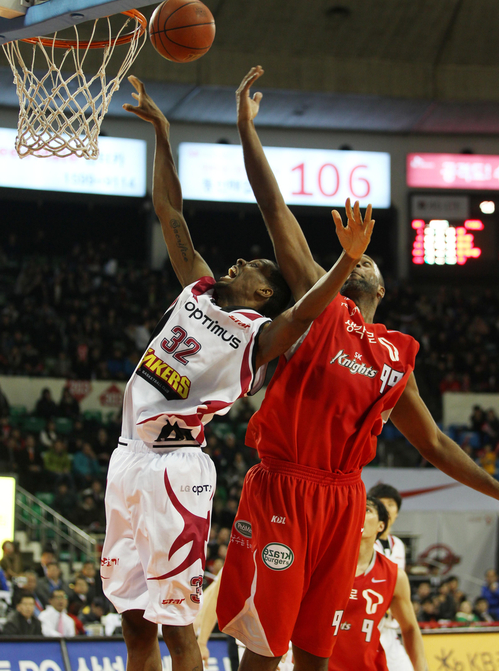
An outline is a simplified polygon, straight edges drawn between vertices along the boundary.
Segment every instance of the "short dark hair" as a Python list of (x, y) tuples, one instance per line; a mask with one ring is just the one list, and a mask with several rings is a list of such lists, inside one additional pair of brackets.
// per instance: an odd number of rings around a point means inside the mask
[(273, 291), (272, 295), (259, 310), (263, 315), (273, 319), (283, 312), (288, 305), (291, 299), (291, 291), (276, 263), (272, 262), (272, 268), (267, 277), (270, 286)]
[(21, 603), (24, 598), (29, 598), (35, 600), (35, 596), (30, 592), (25, 590), (21, 590), (17, 595), (15, 602), (15, 606), (16, 606), (20, 603)]
[(368, 492), (368, 496), (372, 496), (379, 499), (383, 498), (392, 499), (396, 502), (398, 510), (400, 511), (402, 504), (402, 498), (398, 490), (392, 486), (384, 483), (380, 483), (370, 488)]
[(366, 504), (370, 504), (376, 508), (378, 516), (379, 521), (384, 523), (384, 529), (377, 533), (376, 540), (387, 530), (389, 519), (389, 515), (387, 510), (383, 503), (377, 498), (369, 495), (366, 500)]

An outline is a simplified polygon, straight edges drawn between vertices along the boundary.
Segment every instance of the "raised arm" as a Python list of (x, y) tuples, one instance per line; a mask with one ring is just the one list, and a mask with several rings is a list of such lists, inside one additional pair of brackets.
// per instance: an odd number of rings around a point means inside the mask
[(368, 206), (364, 219), (362, 218), (358, 201), (355, 203), (353, 212), (347, 200), (346, 207), (348, 216), (347, 227), (343, 226), (341, 218), (337, 211), (333, 211), (336, 232), (344, 250), (337, 262), (329, 272), (322, 276), (310, 290), (292, 307), (277, 317), (260, 335), (256, 360), (257, 367), (264, 364), (288, 350), (308, 328), (314, 319), (318, 317), (337, 294), (365, 251), (371, 238), (374, 222), (371, 218), (371, 206)]
[(246, 172), (272, 241), (278, 265), (296, 300), (303, 296), (325, 272), (314, 260), (305, 237), (296, 219), (285, 203), (276, 180), (264, 152), (253, 121), (258, 113), (262, 93), (257, 92), (250, 98), (250, 87), (264, 72), (261, 66), (256, 66), (246, 75), (236, 93), (237, 105), (237, 123), (243, 149)]
[(166, 118), (145, 90), (144, 84), (134, 76), (129, 76), (129, 80), (138, 93), (131, 93), (139, 105), (124, 104), (123, 108), (153, 125), (156, 133), (156, 144), (153, 179), (153, 202), (156, 213), (161, 223), (163, 234), (173, 268), (182, 286), (187, 286), (201, 277), (213, 275), (208, 265), (194, 248), (182, 211), (182, 193), (169, 141), (170, 125)]
[(405, 649), (411, 661), (415, 671), (428, 671), (421, 632), (418, 624), (410, 597), (410, 586), (407, 574), (403, 570), (399, 568), (394, 594), (390, 606), (392, 614), (400, 626)]
[(391, 418), (394, 424), (420, 453), (429, 462), (454, 479), (482, 493), (499, 500), (499, 482), (482, 469), (452, 440), (439, 429), (421, 397), (413, 374), (412, 373), (406, 387), (391, 414)]

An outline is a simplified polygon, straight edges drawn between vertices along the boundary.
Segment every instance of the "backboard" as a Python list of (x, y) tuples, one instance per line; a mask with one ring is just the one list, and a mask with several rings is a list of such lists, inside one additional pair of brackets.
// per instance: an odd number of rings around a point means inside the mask
[[(16, 40), (32, 37), (45, 36), (83, 22), (154, 4), (158, 4), (158, 0), (46, 0), (45, 2), (27, 7), (25, 14), (14, 18), (6, 18), (0, 17), (0, 45)], [(0, 7), (9, 5), (6, 1), (0, 0)]]

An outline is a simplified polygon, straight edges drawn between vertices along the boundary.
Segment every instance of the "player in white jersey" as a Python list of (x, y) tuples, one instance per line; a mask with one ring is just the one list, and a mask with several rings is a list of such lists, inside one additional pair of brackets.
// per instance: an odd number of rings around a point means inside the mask
[[(388, 484), (380, 483), (369, 489), (368, 495), (376, 498), (384, 504), (389, 514), (389, 520), (384, 532), (376, 541), (375, 549), (383, 554), (396, 564), (400, 569), (405, 570), (406, 560), (406, 549), (403, 540), (389, 533), (397, 518), (402, 504), (402, 498), (397, 489)], [(381, 634), (380, 641), (385, 652), (387, 664), (389, 671), (413, 671), (413, 666), (399, 636), (399, 626), (388, 610), (380, 625)]]
[(183, 290), (156, 328), (145, 353), (129, 381), (124, 398), (122, 435), (110, 461), (106, 494), (106, 533), (100, 569), (105, 593), (122, 616), (123, 632), (128, 652), (127, 671), (162, 671), (156, 627), (160, 624), (172, 659), (173, 671), (201, 670), (202, 662), (192, 623), (202, 601), (202, 582), (216, 472), (210, 457), (202, 452), (205, 425), (214, 414), (225, 414), (236, 399), (255, 390), (263, 379), (265, 364), (288, 349), (306, 330), (337, 293), (367, 247), (374, 224), (369, 206), (363, 221), (357, 202), (353, 211), (347, 201), (348, 224), (345, 228), (337, 211), (333, 213), (337, 233), (344, 251), (336, 265), (294, 306), (283, 312), (290, 294), (275, 263), (260, 259), (248, 262), (240, 258), (218, 282), (193, 245), (182, 212), (182, 196), (169, 141), (169, 124), (138, 79), (130, 76), (138, 106), (124, 105), (126, 110), (153, 124), (157, 136), (153, 183), (153, 203), (161, 224), (172, 264)]

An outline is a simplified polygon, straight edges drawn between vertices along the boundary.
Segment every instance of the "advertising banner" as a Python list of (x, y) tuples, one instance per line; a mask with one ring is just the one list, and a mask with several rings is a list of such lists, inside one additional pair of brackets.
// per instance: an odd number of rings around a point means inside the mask
[[(363, 207), (370, 203), (377, 208), (390, 208), (390, 154), (383, 152), (349, 151), (319, 149), (276, 147), (263, 147), (286, 203), (294, 205), (343, 206), (347, 197), (358, 200)], [(255, 199), (245, 171), (242, 148), (235, 145), (200, 143), (180, 143), (179, 148), (179, 173), (184, 199), (208, 201), (241, 202), (254, 203)]]
[(10, 642), (0, 639), (0, 671), (66, 671), (66, 666), (64, 663), (60, 642), (56, 641), (24, 641)]
[[(66, 644), (71, 671), (125, 671), (127, 657), (126, 646), (123, 640), (102, 641), (96, 640), (89, 641), (84, 639), (68, 639)], [(224, 658), (227, 658), (227, 648), (226, 639), (221, 640), (209, 640), (208, 647), (210, 652), (209, 671), (225, 671)], [(164, 641), (159, 640), (163, 671), (172, 671), (171, 658)]]
[(53, 398), (58, 404), (64, 387), (68, 387), (70, 392), (79, 402), (81, 411), (92, 410), (100, 410), (104, 414), (121, 410), (126, 383), (122, 381), (76, 380), (66, 380), (62, 378), (44, 378), (36, 377), (32, 378), (21, 376), (0, 376), (0, 385), (12, 406), (18, 405), (26, 407), (28, 412), (32, 412), (44, 388), (48, 388), (51, 392)]
[(17, 133), (15, 129), (0, 128), (0, 187), (78, 193), (142, 197), (146, 192), (146, 141), (137, 139), (105, 137), (99, 137), (99, 156), (97, 160), (82, 160), (74, 156), (63, 158), (48, 156), (43, 159), (43, 168), (39, 157), (30, 156), (20, 159), (15, 149), (15, 141)]
[(469, 425), (474, 405), (478, 405), (485, 410), (492, 409), (499, 415), (499, 394), (489, 393), (446, 392), (442, 395), (443, 405), (443, 418), (445, 428), (453, 425), (464, 426)]
[(434, 571), (444, 578), (453, 575), (459, 577), (460, 587), (469, 599), (473, 599), (479, 595), (484, 581), (485, 570), (494, 567), (497, 548), (497, 514), (484, 513), (440, 512), (409, 512), (402, 509), (393, 529), (393, 533), (401, 537), (409, 548), (410, 553), (408, 559), (414, 564)]
[(2, 476), (0, 479), (0, 548), (4, 541), (14, 539), (15, 511), (15, 493), (16, 483), (15, 478)]
[(423, 639), (426, 657), (430, 671), (499, 671), (499, 632), (479, 633), (473, 633), (424, 634)]
[(499, 186), (499, 156), (485, 155), (445, 154), (429, 153), (407, 154), (407, 185), (411, 187), (424, 187), (444, 189), (464, 189), (497, 190)]
[(465, 512), (478, 511), (489, 511), (497, 514), (499, 510), (497, 501), (462, 484), (434, 468), (368, 468), (363, 469), (362, 478), (367, 490), (374, 485), (381, 482), (392, 485), (401, 492), (403, 500), (403, 511), (461, 511)]
[[(126, 646), (122, 639), (90, 639), (83, 637), (58, 641), (30, 641), (4, 642), (0, 638), (0, 671), (125, 671), (127, 659)], [(226, 639), (208, 641), (208, 647), (210, 652), (209, 667), (208, 671), (230, 671)], [(159, 640), (163, 671), (172, 671), (171, 658), (164, 641)], [(66, 656), (69, 666), (65, 664), (62, 650), (65, 645)]]

